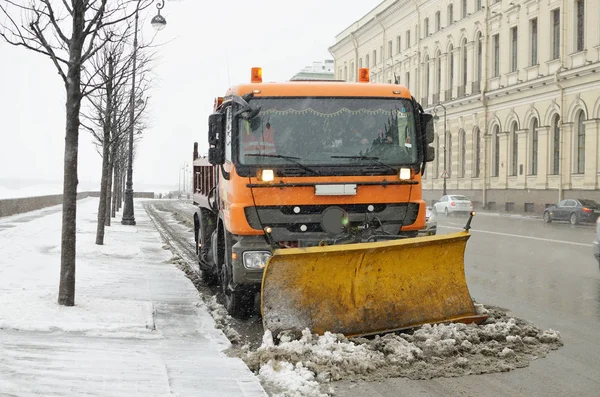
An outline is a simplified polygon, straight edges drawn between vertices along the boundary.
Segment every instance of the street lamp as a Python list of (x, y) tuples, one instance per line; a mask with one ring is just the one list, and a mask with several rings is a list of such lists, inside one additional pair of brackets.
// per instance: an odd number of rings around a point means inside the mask
[[(124, 200), (124, 206), (123, 215), (121, 223), (124, 225), (136, 225), (133, 202), (133, 183), (132, 179), (133, 167), (134, 124), (135, 124), (135, 88), (137, 68), (136, 65), (137, 58), (138, 38), (137, 40), (138, 32), (139, 9), (136, 9), (135, 16), (134, 35), (132, 61), (132, 80), (129, 109), (129, 139), (127, 175), (126, 186)], [(153, 18), (151, 22), (153, 27), (158, 30), (162, 30), (166, 24), (165, 18), (160, 15), (160, 11), (164, 6), (164, 0), (158, 0), (157, 6), (158, 10), (158, 15)]]
[(434, 120), (436, 121), (440, 120), (437, 114), (437, 108), (440, 107), (443, 109), (444, 115), (444, 145), (443, 143), (444, 151), (444, 156), (443, 185), (443, 196), (447, 195), (447, 176), (448, 178), (447, 170), (446, 149), (447, 139), (447, 135), (446, 120), (447, 122), (446, 113), (446, 108), (441, 102), (434, 106)]
[(164, 6), (164, 0), (159, 0), (156, 5), (156, 6), (158, 10), (158, 14), (154, 17), (153, 17), (151, 21), (151, 26), (152, 24), (153, 28), (159, 31), (165, 28), (167, 23), (166, 19), (160, 14), (160, 10), (165, 7)]

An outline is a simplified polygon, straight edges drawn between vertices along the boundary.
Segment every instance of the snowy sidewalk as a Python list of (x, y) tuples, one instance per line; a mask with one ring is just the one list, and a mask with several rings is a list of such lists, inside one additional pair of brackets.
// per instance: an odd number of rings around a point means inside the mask
[(0, 219), (0, 396), (267, 396), (258, 380), (240, 359), (227, 357), (222, 351), (230, 346), (228, 340), (215, 324), (193, 285), (169, 260), (171, 256), (140, 202), (136, 200), (135, 213), (137, 227), (122, 226), (119, 215), (111, 227), (106, 227), (105, 246), (94, 245), (98, 199), (85, 199), (78, 203), (76, 307), (62, 307), (57, 304), (60, 261), (61, 212), (44, 210)]

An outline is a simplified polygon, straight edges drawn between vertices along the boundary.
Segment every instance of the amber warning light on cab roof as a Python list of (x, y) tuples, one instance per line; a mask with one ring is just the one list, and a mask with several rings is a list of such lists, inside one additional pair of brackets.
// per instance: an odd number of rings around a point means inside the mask
[(357, 80), (360, 82), (369, 82), (370, 80), (370, 73), (369, 68), (360, 68), (358, 74), (359, 79)]
[(251, 70), (251, 83), (262, 83), (262, 68), (258, 67), (253, 67)]

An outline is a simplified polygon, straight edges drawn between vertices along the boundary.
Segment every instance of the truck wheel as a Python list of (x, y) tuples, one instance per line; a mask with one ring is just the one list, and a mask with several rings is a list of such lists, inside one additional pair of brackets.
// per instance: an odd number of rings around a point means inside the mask
[[(207, 286), (213, 286), (218, 285), (218, 272), (213, 253), (211, 236), (215, 228), (211, 221), (210, 214), (207, 210), (201, 208), (198, 224), (198, 228), (196, 248), (198, 259), (199, 269), (201, 273), (201, 277)], [(198, 247), (201, 243), (202, 248)]]
[(231, 262), (231, 247), (233, 244), (233, 239), (230, 233), (225, 232), (225, 249), (224, 262), (222, 266), (221, 283), (224, 296), (225, 306), (228, 313), (233, 317), (239, 319), (246, 319), (251, 315), (254, 307), (254, 294), (234, 284)]

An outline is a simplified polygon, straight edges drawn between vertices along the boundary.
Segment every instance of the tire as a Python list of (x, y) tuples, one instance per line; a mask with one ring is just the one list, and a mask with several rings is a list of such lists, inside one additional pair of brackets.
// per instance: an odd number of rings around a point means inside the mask
[(552, 221), (551, 216), (549, 212), (544, 212), (543, 219), (545, 223), (551, 223)]
[(252, 314), (254, 307), (254, 293), (246, 290), (235, 285), (233, 281), (233, 276), (231, 262), (231, 248), (233, 244), (233, 239), (230, 233), (225, 230), (225, 249), (224, 262), (222, 266), (221, 281), (221, 285), (224, 298), (224, 305), (228, 313), (233, 317), (239, 319), (246, 319)]
[(570, 216), (570, 221), (571, 225), (577, 225), (579, 222), (578, 217), (576, 213), (572, 213)]
[[(211, 237), (214, 231), (215, 227), (211, 225), (210, 214), (207, 210), (201, 208), (200, 217), (198, 221), (198, 230), (196, 240), (196, 249), (199, 268), (201, 274), (201, 278), (207, 286), (215, 286), (219, 284), (218, 273), (218, 269), (215, 263), (212, 247), (212, 241)], [(199, 242), (202, 243), (203, 250), (199, 248)]]
[(449, 215), (449, 213), (448, 208), (445, 208), (444, 213), (447, 218)]

